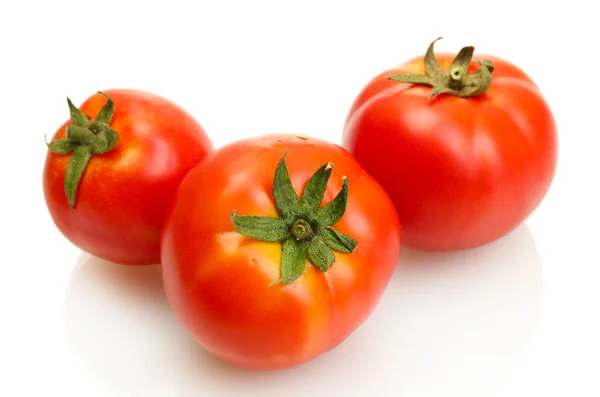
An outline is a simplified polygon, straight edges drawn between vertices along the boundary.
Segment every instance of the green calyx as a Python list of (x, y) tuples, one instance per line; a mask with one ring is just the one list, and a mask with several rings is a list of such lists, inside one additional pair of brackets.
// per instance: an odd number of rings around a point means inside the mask
[(276, 169), (273, 184), (273, 194), (279, 217), (271, 217), (244, 215), (238, 215), (232, 210), (231, 217), (235, 230), (242, 235), (263, 241), (282, 243), (281, 278), (270, 284), (280, 283), (289, 284), (298, 279), (304, 272), (307, 259), (321, 271), (326, 272), (336, 260), (334, 252), (353, 253), (357, 243), (354, 239), (332, 228), (342, 217), (346, 209), (349, 192), (347, 177), (342, 177), (342, 189), (332, 201), (321, 207), (322, 202), (333, 165), (332, 163), (324, 164), (308, 180), (300, 200), (291, 182), (285, 160), (285, 153), (280, 160)]
[(98, 92), (109, 100), (102, 108), (95, 119), (91, 120), (67, 98), (68, 105), (70, 110), (71, 125), (67, 126), (65, 138), (54, 140), (46, 144), (50, 152), (62, 155), (73, 154), (67, 167), (65, 176), (64, 187), (68, 202), (71, 208), (75, 208), (76, 194), (77, 188), (87, 164), (94, 155), (106, 153), (114, 149), (117, 144), (119, 136), (109, 125), (114, 114), (114, 102), (107, 93)]
[(494, 69), (492, 62), (487, 60), (477, 60), (480, 66), (478, 70), (469, 74), (468, 69), (473, 57), (474, 47), (468, 46), (461, 49), (451, 64), (448, 71), (445, 71), (437, 61), (433, 51), (434, 45), (441, 37), (432, 42), (428, 48), (424, 60), (426, 75), (412, 74), (403, 74), (387, 76), (388, 79), (408, 83), (428, 86), (432, 87), (430, 98), (443, 94), (451, 95), (463, 98), (475, 97), (486, 92), (492, 81), (492, 73)]

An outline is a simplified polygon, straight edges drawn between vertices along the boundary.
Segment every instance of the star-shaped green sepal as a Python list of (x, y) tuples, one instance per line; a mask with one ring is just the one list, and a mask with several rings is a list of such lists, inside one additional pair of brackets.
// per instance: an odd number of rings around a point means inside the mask
[(235, 230), (239, 233), (258, 240), (282, 243), (281, 277), (270, 284), (282, 283), (289, 284), (298, 279), (304, 272), (307, 259), (321, 271), (326, 272), (336, 260), (334, 252), (352, 253), (358, 244), (354, 239), (333, 228), (345, 213), (349, 195), (348, 181), (346, 177), (342, 177), (342, 189), (332, 201), (321, 207), (322, 202), (333, 165), (328, 163), (319, 168), (308, 180), (300, 200), (291, 182), (284, 155), (280, 160), (276, 169), (273, 184), (273, 194), (279, 217), (270, 217), (246, 215), (238, 215), (232, 210), (231, 217)]
[(52, 153), (64, 155), (73, 154), (66, 169), (64, 188), (71, 209), (75, 207), (76, 191), (84, 171), (93, 156), (111, 151), (117, 144), (119, 136), (109, 125), (114, 115), (114, 102), (107, 93), (98, 92), (107, 98), (106, 104), (102, 107), (93, 121), (91, 120), (67, 98), (72, 123), (66, 129), (66, 138), (57, 139), (47, 143), (48, 148)]
[(492, 62), (488, 60), (477, 60), (480, 66), (478, 70), (468, 74), (469, 66), (473, 56), (474, 50), (474, 46), (468, 46), (461, 49), (454, 59), (447, 72), (445, 71), (436, 59), (433, 48), (435, 43), (442, 38), (440, 37), (432, 42), (427, 49), (424, 61), (425, 75), (415, 74), (400, 74), (387, 76), (388, 79), (408, 83), (433, 87), (429, 96), (431, 98), (441, 94), (445, 94), (463, 98), (468, 98), (478, 96), (484, 94), (492, 83), (492, 73), (494, 69)]

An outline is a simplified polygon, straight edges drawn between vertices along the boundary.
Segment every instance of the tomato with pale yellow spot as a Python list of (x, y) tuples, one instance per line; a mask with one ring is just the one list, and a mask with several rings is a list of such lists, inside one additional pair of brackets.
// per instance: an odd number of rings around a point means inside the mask
[(166, 296), (177, 317), (203, 348), (221, 359), (238, 366), (257, 369), (275, 369), (291, 367), (304, 363), (336, 347), (364, 322), (376, 307), (393, 273), (399, 257), (401, 242), (401, 229), (390, 198), (345, 149), (337, 145), (314, 138), (289, 135), (268, 135), (234, 142), (219, 149), (191, 170), (180, 186), (166, 217), (162, 241), (162, 269)]
[(213, 151), (212, 143), (198, 121), (180, 106), (165, 98), (149, 92), (127, 89), (115, 89), (95, 94), (84, 101), (79, 109), (68, 100), (71, 118), (58, 129), (50, 143), (43, 173), (43, 189), (47, 206), (53, 221), (65, 237), (82, 250), (104, 259), (122, 264), (154, 264), (160, 261), (160, 231), (167, 206), (180, 182), (191, 168)]

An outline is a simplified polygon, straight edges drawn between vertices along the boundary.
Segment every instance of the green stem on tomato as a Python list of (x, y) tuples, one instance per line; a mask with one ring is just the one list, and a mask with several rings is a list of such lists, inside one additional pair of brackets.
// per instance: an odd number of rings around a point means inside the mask
[(322, 207), (320, 206), (324, 196), (333, 165), (328, 163), (319, 168), (308, 180), (300, 200), (291, 182), (285, 161), (286, 153), (280, 160), (276, 169), (273, 184), (273, 194), (279, 217), (270, 217), (246, 215), (238, 215), (232, 210), (231, 219), (235, 230), (239, 233), (258, 240), (282, 243), (281, 277), (270, 284), (284, 283), (290, 284), (299, 278), (304, 272), (307, 259), (316, 267), (323, 272), (327, 271), (336, 260), (334, 250), (343, 253), (352, 253), (358, 244), (354, 239), (333, 228), (345, 213), (349, 195), (348, 178), (342, 177), (342, 189), (332, 201)]
[(443, 69), (436, 59), (433, 49), (436, 42), (442, 38), (440, 37), (432, 42), (428, 48), (424, 59), (425, 75), (415, 74), (400, 74), (387, 76), (388, 79), (408, 83), (428, 86), (432, 87), (430, 98), (434, 97), (441, 94), (445, 94), (465, 98), (473, 97), (484, 94), (492, 83), (492, 73), (494, 69), (492, 62), (488, 60), (481, 60), (477, 61), (480, 66), (478, 70), (472, 73), (468, 73), (469, 66), (473, 57), (474, 47), (468, 46), (461, 49), (450, 66), (448, 72)]
[(66, 137), (48, 142), (47, 146), (50, 152), (62, 155), (72, 154), (65, 173), (64, 189), (70, 207), (74, 209), (76, 202), (76, 192), (82, 176), (90, 160), (94, 155), (106, 153), (115, 148), (118, 142), (119, 136), (109, 125), (114, 114), (114, 102), (107, 93), (98, 92), (107, 98), (107, 102), (100, 110), (93, 122), (67, 98), (72, 123), (66, 129)]

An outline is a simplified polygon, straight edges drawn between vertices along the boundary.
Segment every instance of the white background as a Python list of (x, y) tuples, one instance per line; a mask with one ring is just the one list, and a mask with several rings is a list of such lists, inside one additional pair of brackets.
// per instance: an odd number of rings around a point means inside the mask
[[(459, 396), (599, 396), (600, 275), (599, 186), (598, 65), (599, 32), (593, 2), (461, 1), (392, 2), (268, 1), (131, 2), (123, 1), (4, 1), (0, 6), (1, 228), (0, 327), (0, 396), (43, 396), (53, 393), (63, 396), (301, 396)], [(545, 201), (523, 226), (506, 238), (481, 249), (461, 253), (434, 255), (406, 250), (386, 294), (371, 318), (340, 347), (300, 368), (282, 372), (254, 373), (225, 366), (202, 351), (177, 324), (162, 294), (158, 267), (126, 268), (87, 256), (64, 239), (51, 222), (43, 200), (41, 175), (45, 155), (44, 134), (51, 135), (68, 116), (66, 95), (78, 104), (98, 90), (119, 87), (140, 88), (166, 96), (186, 108), (202, 123), (217, 147), (238, 138), (272, 132), (297, 132), (339, 142), (345, 115), (356, 93), (376, 74), (424, 51), (430, 41), (441, 35), (446, 37), (436, 45), (439, 51), (456, 51), (464, 45), (474, 45), (477, 53), (492, 53), (518, 64), (539, 84), (554, 112), (560, 133), (560, 159), (555, 181)]]

